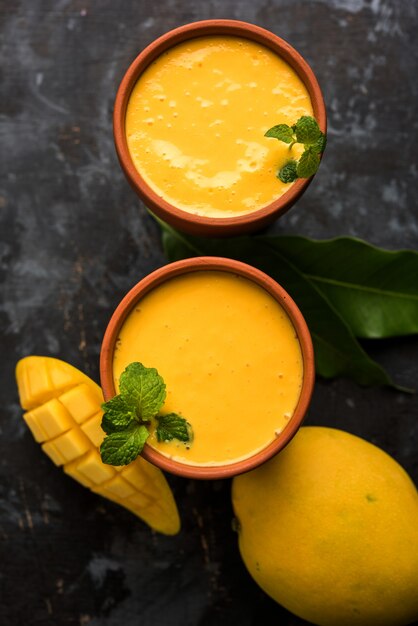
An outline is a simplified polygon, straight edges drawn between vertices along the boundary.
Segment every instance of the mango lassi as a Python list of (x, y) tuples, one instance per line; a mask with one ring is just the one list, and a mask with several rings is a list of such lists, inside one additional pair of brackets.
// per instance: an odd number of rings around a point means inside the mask
[(199, 270), (175, 277), (154, 288), (139, 300), (122, 325), (116, 344), (113, 359), (113, 376), (117, 393), (119, 376), (129, 364), (136, 361), (157, 369), (166, 383), (167, 396), (162, 413), (179, 413), (192, 425), (194, 437), (190, 445), (178, 441), (158, 442), (152, 425), (148, 444), (162, 454), (184, 464), (199, 466), (227, 465), (248, 458), (269, 445), (286, 428), (296, 408), (301, 391), (303, 376), (303, 362), (300, 344), (294, 326), (282, 306), (263, 288), (246, 278), (227, 271)]
[(313, 115), (312, 104), (305, 85), (293, 69), (269, 48), (251, 40), (235, 36), (208, 36), (194, 38), (177, 45), (160, 55), (140, 76), (131, 93), (126, 112), (125, 129), (129, 152), (136, 169), (155, 193), (175, 207), (200, 216), (222, 218), (244, 215), (265, 207), (283, 195), (293, 183), (285, 184), (276, 178), (277, 171), (291, 158), (299, 159), (302, 147), (273, 142), (263, 135), (271, 126), (282, 123), (292, 125), (303, 115)]

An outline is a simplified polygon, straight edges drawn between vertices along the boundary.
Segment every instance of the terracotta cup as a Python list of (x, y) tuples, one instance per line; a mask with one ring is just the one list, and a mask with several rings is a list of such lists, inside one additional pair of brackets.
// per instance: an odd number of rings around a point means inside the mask
[(313, 390), (315, 376), (313, 346), (307, 325), (298, 307), (283, 288), (270, 277), (252, 266), (230, 259), (214, 257), (198, 257), (176, 262), (165, 266), (148, 275), (133, 287), (118, 305), (107, 327), (102, 345), (100, 359), (100, 369), (101, 383), (105, 400), (109, 400), (116, 394), (113, 376), (113, 358), (116, 342), (124, 322), (129, 314), (146, 294), (166, 281), (183, 274), (198, 271), (223, 271), (240, 275), (259, 285), (278, 301), (287, 313), (295, 328), (301, 347), (303, 362), (303, 379), (299, 400), (293, 415), (286, 427), (266, 448), (243, 460), (222, 466), (201, 467), (184, 464), (164, 456), (145, 443), (142, 456), (155, 465), (166, 471), (186, 477), (204, 479), (218, 479), (233, 476), (250, 470), (263, 463), (284, 448), (298, 430), (307, 410)]
[(234, 217), (217, 218), (194, 215), (177, 208), (157, 195), (148, 185), (134, 166), (128, 149), (125, 130), (125, 118), (128, 101), (133, 88), (139, 77), (154, 60), (168, 49), (189, 39), (201, 36), (216, 35), (238, 36), (252, 40), (269, 48), (288, 63), (302, 80), (310, 96), (315, 117), (322, 131), (326, 133), (326, 113), (324, 101), (319, 85), (311, 68), (301, 55), (285, 41), (267, 30), (248, 23), (232, 20), (208, 20), (185, 25), (169, 32), (154, 41), (137, 56), (126, 72), (119, 87), (115, 102), (113, 119), (116, 150), (123, 170), (130, 184), (148, 208), (160, 218), (175, 228), (193, 235), (222, 237), (253, 232), (266, 226), (285, 213), (297, 200), (307, 188), (312, 179), (298, 179), (286, 193), (272, 203), (263, 208), (245, 215)]

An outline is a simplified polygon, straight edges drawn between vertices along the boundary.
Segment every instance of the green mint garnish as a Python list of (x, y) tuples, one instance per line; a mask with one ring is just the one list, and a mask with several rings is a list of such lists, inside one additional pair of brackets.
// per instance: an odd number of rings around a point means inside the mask
[(294, 160), (290, 160), (278, 171), (277, 177), (284, 183), (288, 183), (292, 182), (298, 178), (297, 169), (297, 162)]
[(294, 132), (292, 128), (285, 124), (279, 124), (269, 129), (265, 134), (266, 137), (272, 137), (289, 144), (293, 141)]
[(320, 154), (325, 150), (327, 139), (326, 135), (322, 134), (321, 135), (318, 140), (314, 143), (310, 145), (310, 147)]
[(166, 397), (166, 387), (162, 378), (154, 368), (147, 368), (138, 362), (134, 362), (127, 367), (121, 376), (119, 381), (120, 395), (134, 406), (137, 412), (137, 416), (144, 421), (148, 421), (157, 414), (163, 405)]
[(128, 365), (120, 377), (119, 385), (121, 393), (102, 405), (104, 412), (101, 426), (107, 435), (100, 448), (100, 452), (103, 463), (117, 466), (129, 464), (140, 454), (149, 435), (148, 427), (152, 419), (156, 418), (158, 425), (156, 429), (156, 434), (158, 441), (169, 440), (176, 438), (182, 441), (191, 441), (191, 428), (184, 418), (173, 413), (166, 416), (158, 415), (164, 403), (166, 396), (166, 387), (162, 378), (154, 368), (147, 368), (137, 361)]
[(106, 409), (102, 419), (101, 427), (108, 435), (114, 432), (125, 430), (136, 418), (136, 412), (135, 407), (127, 403), (121, 395), (117, 395), (102, 406)]
[(320, 138), (322, 134), (316, 121), (313, 117), (309, 116), (303, 116), (295, 123), (294, 129), (296, 136), (297, 142), (310, 145), (316, 142)]
[(317, 170), (319, 166), (320, 160), (319, 154), (311, 147), (307, 147), (303, 153), (297, 165), (297, 176), (301, 178), (308, 178), (314, 174)]
[(171, 413), (166, 415), (158, 416), (157, 417), (158, 426), (156, 430), (156, 433), (158, 441), (170, 441), (174, 439), (177, 439), (184, 442), (190, 441), (192, 437), (190, 424), (182, 417), (175, 413)]
[(130, 463), (137, 458), (149, 436), (149, 432), (145, 425), (132, 424), (125, 430), (112, 433), (106, 436), (100, 448), (101, 456), (103, 463), (117, 466), (126, 465)]
[(316, 120), (310, 116), (302, 116), (292, 127), (285, 124), (281, 124), (271, 127), (265, 134), (266, 137), (272, 137), (289, 144), (289, 150), (296, 143), (302, 143), (305, 149), (299, 161), (289, 160), (278, 172), (277, 176), (283, 183), (290, 183), (299, 178), (308, 178), (317, 172), (320, 162), (319, 155), (324, 151), (326, 144), (326, 136), (320, 129)]

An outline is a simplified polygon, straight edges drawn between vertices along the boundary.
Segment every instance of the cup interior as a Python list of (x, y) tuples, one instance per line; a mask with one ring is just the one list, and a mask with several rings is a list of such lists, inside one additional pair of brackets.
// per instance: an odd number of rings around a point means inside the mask
[(267, 275), (253, 267), (237, 261), (215, 257), (200, 257), (176, 262), (160, 268), (137, 283), (123, 299), (115, 311), (107, 327), (102, 345), (100, 359), (100, 373), (103, 392), (106, 402), (116, 394), (113, 376), (113, 357), (117, 340), (125, 320), (141, 299), (149, 292), (168, 280), (190, 272), (203, 271), (224, 271), (242, 276), (257, 284), (270, 294), (283, 308), (289, 317), (295, 329), (301, 348), (303, 363), (303, 377), (301, 391), (296, 408), (289, 422), (277, 438), (260, 451), (249, 457), (234, 463), (214, 466), (201, 466), (184, 464), (169, 458), (145, 443), (142, 456), (155, 465), (171, 473), (192, 478), (224, 478), (248, 471), (263, 463), (285, 447), (300, 427), (310, 402), (315, 379), (313, 348), (309, 330), (303, 317), (296, 304), (282, 287)]
[(301, 55), (284, 40), (269, 31), (249, 23), (232, 20), (208, 20), (185, 25), (167, 33), (153, 42), (139, 54), (129, 67), (122, 80), (116, 96), (113, 119), (115, 146), (121, 166), (132, 187), (151, 211), (175, 228), (193, 235), (222, 237), (253, 232), (266, 226), (288, 210), (307, 188), (313, 178), (299, 179), (294, 182), (288, 191), (267, 206), (249, 213), (232, 217), (209, 217), (191, 214), (178, 208), (160, 197), (147, 183), (135, 167), (129, 152), (125, 130), (125, 119), (127, 106), (132, 90), (140, 76), (148, 66), (164, 52), (176, 45), (187, 40), (210, 35), (224, 35), (241, 37), (254, 41), (270, 49), (290, 65), (303, 82), (311, 99), (314, 115), (322, 132), (326, 133), (326, 113), (324, 101), (318, 82), (311, 68)]

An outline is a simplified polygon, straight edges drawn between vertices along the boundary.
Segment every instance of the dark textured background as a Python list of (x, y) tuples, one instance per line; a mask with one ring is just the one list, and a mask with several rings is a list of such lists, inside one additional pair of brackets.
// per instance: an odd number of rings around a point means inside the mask
[[(111, 114), (116, 87), (129, 63), (146, 44), (167, 30), (190, 21), (219, 17), (243, 19), (270, 29), (293, 44), (310, 62), (322, 87), (329, 112), (329, 140), (325, 159), (313, 184), (297, 205), (273, 229), (279, 233), (297, 233), (320, 238), (351, 234), (389, 248), (418, 248), (418, 220), (414, 198), (417, 180), (416, 150), (417, 52), (413, 45), (417, 30), (417, 3), (392, 0), (206, 0), (113, 1), (63, 0), (0, 0), (2, 67), (0, 89), (1, 176), (0, 193), (1, 228), (0, 267), (2, 285), (1, 320), (0, 556), (1, 626), (39, 625), (140, 626), (306, 625), (274, 603), (255, 586), (241, 564), (231, 526), (230, 483), (171, 479), (182, 517), (183, 531), (173, 539), (155, 534), (129, 513), (88, 492), (53, 466), (34, 441), (22, 421), (12, 373), (16, 359), (32, 353), (58, 356), (85, 370), (97, 380), (100, 343), (108, 318), (123, 294), (146, 273), (164, 263), (157, 227), (123, 179), (113, 149)], [(384, 389), (364, 389), (344, 380), (318, 383), (307, 422), (340, 427), (362, 436), (388, 450), (417, 480), (418, 398)], [(400, 384), (417, 387), (417, 339), (368, 343), (368, 348)]]

